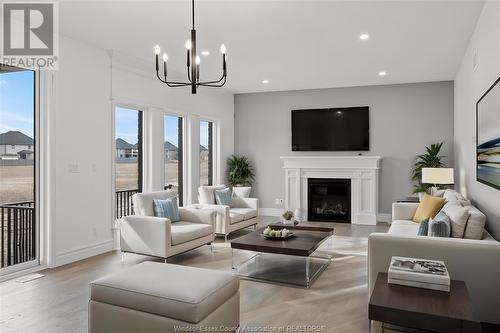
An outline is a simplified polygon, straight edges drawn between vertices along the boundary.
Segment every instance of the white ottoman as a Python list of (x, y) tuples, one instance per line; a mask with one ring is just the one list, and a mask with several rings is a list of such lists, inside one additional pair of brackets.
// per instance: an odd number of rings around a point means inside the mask
[[(154, 262), (145, 262), (127, 269), (92, 282), (90, 286), (89, 317), (89, 332), (94, 333), (168, 332), (183, 331), (196, 332), (200, 331), (221, 332), (231, 332), (236, 330), (239, 325), (240, 298), (239, 289), (239, 278), (227, 272)], [(190, 327), (183, 330), (179, 327)]]

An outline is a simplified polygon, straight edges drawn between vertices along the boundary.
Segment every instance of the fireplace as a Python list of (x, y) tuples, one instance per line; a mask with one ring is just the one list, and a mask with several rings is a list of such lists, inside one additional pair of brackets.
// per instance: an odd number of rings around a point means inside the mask
[(308, 178), (308, 220), (311, 221), (338, 222), (351, 223), (351, 179), (334, 179), (312, 178)]

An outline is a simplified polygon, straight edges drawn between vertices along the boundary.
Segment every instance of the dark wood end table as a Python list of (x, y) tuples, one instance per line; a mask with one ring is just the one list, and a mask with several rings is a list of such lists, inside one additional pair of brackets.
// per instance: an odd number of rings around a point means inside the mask
[(369, 302), (369, 324), (371, 329), (372, 320), (411, 329), (415, 329), (426, 332), (481, 333), (481, 326), (474, 314), (467, 288), (463, 281), (451, 280), (450, 292), (438, 291), (392, 284), (387, 284), (387, 273), (379, 273)]

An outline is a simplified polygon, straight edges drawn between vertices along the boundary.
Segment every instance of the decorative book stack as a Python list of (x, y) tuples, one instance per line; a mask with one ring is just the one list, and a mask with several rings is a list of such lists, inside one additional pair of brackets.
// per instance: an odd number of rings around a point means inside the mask
[(400, 257), (392, 257), (388, 273), (388, 283), (415, 287), (420, 288), (437, 290), (449, 292), (450, 290), (450, 277), (443, 261)]

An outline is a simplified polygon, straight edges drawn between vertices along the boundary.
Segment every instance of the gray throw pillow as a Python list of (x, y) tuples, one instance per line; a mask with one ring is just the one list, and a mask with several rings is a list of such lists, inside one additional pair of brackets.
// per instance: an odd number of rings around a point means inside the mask
[(430, 218), (429, 220), (428, 229), (428, 236), (435, 237), (450, 237), (451, 230), (449, 217), (444, 213), (443, 212), (439, 212), (434, 218)]
[(463, 238), (469, 216), (469, 212), (467, 208), (462, 207), (459, 202), (448, 202), (441, 210), (449, 217), (451, 225), (451, 236), (455, 238)]
[(478, 240), (482, 239), (486, 221), (486, 215), (473, 206), (468, 206), (464, 208), (468, 209), (470, 215), (465, 229), (464, 238), (469, 239), (476, 239)]

